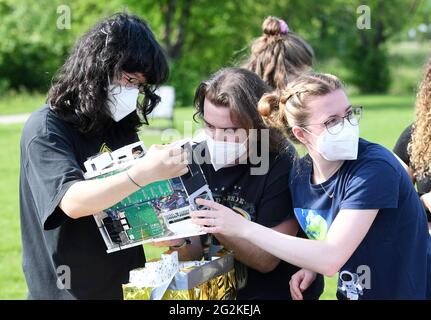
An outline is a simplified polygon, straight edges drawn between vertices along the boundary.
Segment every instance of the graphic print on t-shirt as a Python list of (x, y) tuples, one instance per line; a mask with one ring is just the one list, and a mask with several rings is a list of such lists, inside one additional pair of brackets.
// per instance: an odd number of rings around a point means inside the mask
[(241, 193), (241, 187), (235, 185), (232, 192), (226, 193), (223, 187), (219, 190), (218, 188), (214, 188), (213, 193), (213, 197), (216, 202), (228, 207), (232, 209), (241, 215), (248, 220), (255, 221), (256, 219), (255, 204), (247, 202), (244, 198)]
[[(325, 240), (333, 220), (333, 215), (330, 209), (326, 210), (318, 209), (312, 209), (294, 208), (295, 215), (302, 228), (308, 237), (309, 238), (315, 240)], [(337, 291), (339, 299), (358, 300), (361, 295), (363, 295), (363, 290), (368, 288), (361, 285), (361, 277), (356, 273), (345, 270), (340, 270)]]
[(343, 299), (352, 300), (358, 300), (363, 294), (363, 289), (370, 289), (370, 287), (362, 286), (361, 281), (361, 277), (356, 273), (350, 272), (347, 270), (340, 270), (339, 274), (339, 278), (337, 290), (337, 295), (338, 299), (345, 300)]
[(103, 143), (100, 149), (101, 154), (102, 153), (107, 152), (112, 153), (112, 152), (111, 148), (108, 147), (106, 143)]
[[(234, 185), (232, 192), (227, 192), (226, 194), (224, 187), (220, 188), (214, 188), (213, 195), (214, 200), (218, 203), (230, 208), (247, 219), (251, 221), (256, 221), (256, 214), (255, 205), (246, 201), (242, 195), (240, 186)], [(247, 284), (248, 272), (247, 267), (239, 261), (235, 260), (235, 276), (238, 289), (244, 288)]]
[(332, 222), (332, 217), (331, 210), (320, 210), (312, 209), (294, 208), (295, 215), (302, 228), (306, 234), (310, 239), (318, 240), (322, 240), (326, 239), (327, 233), (330, 226)]

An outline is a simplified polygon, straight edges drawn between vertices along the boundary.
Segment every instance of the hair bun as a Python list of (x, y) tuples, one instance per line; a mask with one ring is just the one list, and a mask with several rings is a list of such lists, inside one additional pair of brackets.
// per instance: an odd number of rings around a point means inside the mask
[(265, 117), (269, 117), (273, 111), (277, 110), (279, 109), (280, 97), (275, 93), (268, 93), (263, 95), (258, 104), (258, 111), (261, 116)]
[(264, 21), (262, 25), (262, 30), (264, 35), (271, 36), (275, 36), (287, 34), (289, 32), (289, 28), (287, 24), (284, 20), (272, 16), (268, 16)]

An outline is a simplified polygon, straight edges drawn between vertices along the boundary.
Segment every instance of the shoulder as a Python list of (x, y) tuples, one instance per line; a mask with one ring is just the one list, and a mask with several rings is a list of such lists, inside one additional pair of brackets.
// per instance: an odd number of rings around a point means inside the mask
[(311, 157), (307, 154), (305, 156), (301, 157), (297, 157), (293, 163), (289, 178), (290, 184), (296, 185), (297, 184), (301, 182), (299, 181), (308, 181), (311, 171), (312, 165), (312, 161)]
[(369, 171), (374, 172), (377, 174), (390, 171), (399, 173), (398, 172), (403, 169), (398, 161), (391, 151), (380, 145), (363, 139), (360, 139), (359, 143), (358, 156), (357, 160), (351, 161), (350, 167), (356, 171), (365, 168)]
[(48, 105), (44, 105), (32, 113), (29, 118), (26, 122), (23, 128), (21, 139), (21, 146), (27, 146), (35, 140), (40, 139), (45, 139), (49, 138), (53, 136), (62, 137), (67, 140), (70, 133), (73, 129), (70, 124), (67, 123), (56, 116), (54, 112), (50, 109)]
[(295, 148), (291, 144), (287, 144), (285, 148), (277, 152), (268, 152), (268, 175), (289, 175), (298, 156)]
[(409, 142), (411, 141), (412, 135), (414, 128), (414, 124), (412, 124), (405, 128), (404, 130), (399, 136), (395, 146), (394, 151), (397, 149), (403, 148), (406, 149)]

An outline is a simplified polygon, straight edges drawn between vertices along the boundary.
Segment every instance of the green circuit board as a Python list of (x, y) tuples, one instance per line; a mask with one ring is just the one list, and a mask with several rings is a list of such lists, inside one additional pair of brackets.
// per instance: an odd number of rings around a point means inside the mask
[[(172, 195), (174, 192), (169, 181), (165, 180), (152, 183), (140, 189), (104, 211), (117, 218), (115, 220), (120, 220), (127, 235), (130, 241), (134, 241), (163, 235), (165, 231), (163, 226), (158, 217), (157, 212), (153, 206), (151, 201)], [(98, 176), (98, 178), (102, 178), (118, 174), (126, 169), (117, 170)]]
[[(111, 207), (106, 210), (120, 210), (126, 207), (136, 203), (141, 203), (153, 200), (164, 196), (168, 196), (172, 194), (173, 190), (170, 184), (169, 180), (164, 180), (149, 184), (145, 186)], [(111, 172), (98, 176), (98, 178), (103, 178), (117, 174), (125, 170), (118, 170)]]
[(140, 206), (134, 206), (129, 208), (125, 210), (125, 217), (127, 218), (128, 224), (130, 228), (126, 232), (130, 240), (138, 240), (161, 235), (164, 233), (163, 227), (158, 219), (157, 214), (152, 206), (148, 204), (144, 204)]

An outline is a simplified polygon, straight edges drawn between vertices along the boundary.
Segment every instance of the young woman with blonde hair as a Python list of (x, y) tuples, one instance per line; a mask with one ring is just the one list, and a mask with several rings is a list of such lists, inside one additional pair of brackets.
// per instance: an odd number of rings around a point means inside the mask
[(291, 283), (292, 296), (301, 298), (301, 292), (308, 283), (303, 283), (310, 273), (316, 272), (329, 276), (339, 273), (337, 297), (343, 299), (431, 299), (431, 260), (430, 237), (423, 208), (407, 173), (391, 152), (381, 146), (359, 138), (359, 124), (362, 108), (352, 106), (339, 79), (332, 75), (311, 73), (301, 76), (288, 84), (283, 91), (264, 95), (259, 103), (259, 110), (267, 123), (286, 131), (291, 140), (305, 146), (309, 154), (298, 160), (292, 170), (289, 182), (295, 215), (301, 227), (311, 239), (302, 239), (279, 233), (249, 221), (221, 208), (218, 204), (203, 200), (199, 202), (213, 209), (191, 213), (195, 223), (202, 226), (204, 231), (245, 239), (281, 259), (304, 269), (304, 277)]

